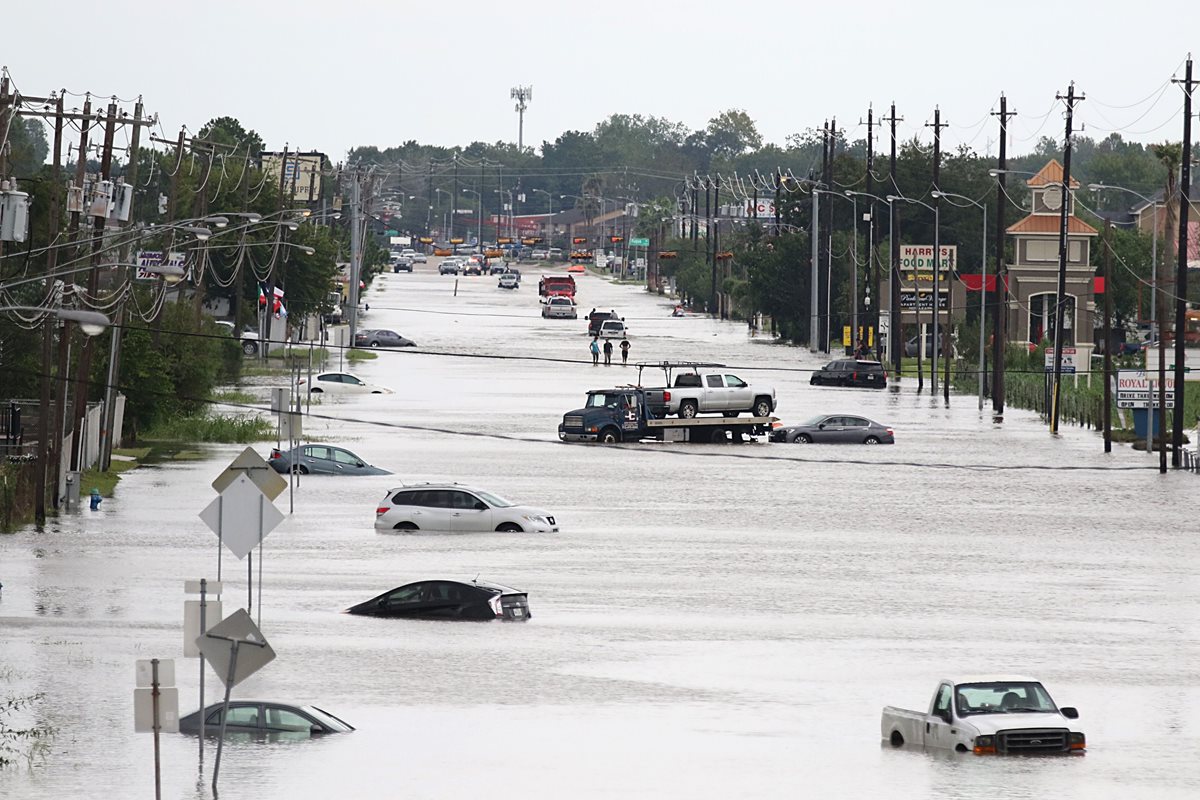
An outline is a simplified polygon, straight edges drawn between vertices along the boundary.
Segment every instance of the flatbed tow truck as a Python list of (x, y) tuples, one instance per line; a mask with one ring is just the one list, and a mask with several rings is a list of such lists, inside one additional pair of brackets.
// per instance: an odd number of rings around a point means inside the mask
[(641, 386), (642, 371), (649, 367), (664, 369), (669, 387), (673, 370), (717, 366), (698, 362), (638, 363), (638, 385), (627, 385), (588, 391), (584, 407), (567, 412), (558, 428), (559, 437), (562, 441), (613, 443), (642, 441), (693, 442), (716, 443), (754, 441), (755, 437), (768, 435), (779, 419), (773, 416), (741, 416), (734, 412), (726, 412), (720, 416), (699, 416), (688, 418), (673, 418), (666, 415), (671, 399), (671, 388), (650, 388)]

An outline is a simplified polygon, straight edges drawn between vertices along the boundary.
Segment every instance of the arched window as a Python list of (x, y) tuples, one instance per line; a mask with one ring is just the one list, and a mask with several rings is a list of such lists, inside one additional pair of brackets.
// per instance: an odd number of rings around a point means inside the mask
[[(1028, 341), (1035, 345), (1046, 339), (1052, 344), (1054, 339), (1055, 311), (1057, 295), (1051, 292), (1030, 295), (1029, 303)], [(1064, 295), (1062, 346), (1074, 346), (1076, 342), (1076, 298), (1072, 295)]]

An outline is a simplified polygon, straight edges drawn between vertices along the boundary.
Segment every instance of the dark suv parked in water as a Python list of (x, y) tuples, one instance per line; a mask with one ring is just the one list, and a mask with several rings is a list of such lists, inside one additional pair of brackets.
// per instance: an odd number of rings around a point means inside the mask
[(814, 372), (810, 379), (810, 385), (825, 385), (876, 388), (884, 388), (887, 384), (887, 374), (880, 362), (854, 359), (840, 359), (829, 363), (820, 370)]

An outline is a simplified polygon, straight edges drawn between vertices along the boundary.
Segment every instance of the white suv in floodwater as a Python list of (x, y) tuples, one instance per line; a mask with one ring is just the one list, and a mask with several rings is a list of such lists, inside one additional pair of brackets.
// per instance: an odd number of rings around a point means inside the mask
[(544, 510), (517, 504), (491, 492), (458, 484), (418, 484), (391, 489), (377, 507), (375, 525), (376, 530), (463, 532), (558, 532), (559, 528), (555, 516)]

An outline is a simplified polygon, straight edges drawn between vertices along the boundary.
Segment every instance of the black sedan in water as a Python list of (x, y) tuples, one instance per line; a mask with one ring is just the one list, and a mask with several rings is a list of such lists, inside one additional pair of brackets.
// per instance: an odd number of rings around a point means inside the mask
[(371, 475), (390, 475), (390, 471), (370, 465), (354, 453), (343, 448), (324, 445), (303, 445), (287, 452), (274, 448), (267, 462), (278, 472), (285, 475), (292, 467), (300, 474)]
[(448, 580), (430, 580), (405, 585), (347, 609), (347, 613), (373, 616), (481, 620), (527, 620), (531, 617), (526, 593), (502, 585), (476, 580), (468, 583)]
[(393, 331), (384, 329), (370, 329), (357, 332), (355, 336), (354, 347), (370, 347), (374, 348), (385, 347), (409, 347), (416, 346), (414, 342)]
[[(353, 726), (321, 709), (311, 705), (301, 706), (269, 701), (245, 700), (230, 701), (226, 733), (251, 734), (287, 734), (287, 738), (296, 737), (305, 738), (314, 735), (355, 731)], [(206, 735), (219, 735), (223, 705), (217, 702), (204, 709)], [(181, 718), (179, 722), (180, 733), (199, 734), (201, 711), (196, 711)]]
[(770, 435), (770, 441), (801, 444), (895, 444), (894, 434), (892, 429), (864, 417), (845, 415), (818, 415), (798, 425), (775, 428)]
[(810, 385), (824, 385), (875, 388), (885, 388), (887, 384), (887, 373), (881, 362), (861, 359), (838, 359), (815, 371), (810, 378)]

